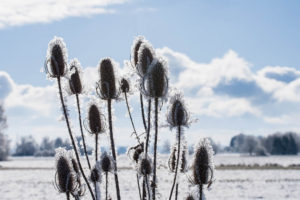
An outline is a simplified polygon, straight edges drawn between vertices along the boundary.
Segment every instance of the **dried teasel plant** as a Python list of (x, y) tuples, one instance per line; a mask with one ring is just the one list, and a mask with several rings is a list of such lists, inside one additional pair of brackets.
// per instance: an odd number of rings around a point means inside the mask
[(114, 165), (113, 161), (114, 162), (112, 157), (111, 156), (106, 153), (108, 152), (105, 152), (101, 155), (100, 164), (102, 172), (103, 173), (105, 174), (105, 200), (109, 199), (108, 198), (108, 174), (109, 172), (113, 172), (114, 170)]
[(113, 60), (109, 58), (105, 58), (100, 61), (99, 67), (99, 71), (100, 79), (97, 84), (96, 91), (99, 97), (102, 99), (107, 101), (108, 116), (109, 128), (109, 132), (111, 147), (112, 155), (114, 159), (114, 169), (116, 170), (114, 174), (116, 188), (117, 198), (119, 200), (121, 199), (120, 192), (118, 176), (117, 167), (117, 160), (115, 148), (114, 138), (113, 133), (112, 112), (111, 103), (112, 105), (112, 100), (116, 99), (118, 98), (120, 93), (118, 89), (117, 88), (117, 80), (116, 76), (115, 65)]
[(137, 171), (143, 178), (143, 186), (142, 195), (142, 199), (146, 199), (146, 196), (148, 196), (148, 199), (151, 199), (151, 193), (149, 179), (150, 176), (153, 172), (152, 161), (150, 157), (148, 155), (144, 154), (140, 156), (140, 158), (137, 165)]
[(203, 196), (203, 185), (208, 185), (210, 186), (213, 180), (214, 174), (214, 170), (213, 153), (214, 155), (213, 149), (210, 143), (210, 140), (206, 138), (202, 138), (195, 147), (194, 154), (194, 159), (192, 167), (192, 178), (190, 179), (191, 183), (198, 186), (199, 190), (199, 199), (202, 200)]
[(92, 190), (88, 181), (85, 174), (81, 164), (74, 137), (72, 132), (70, 123), (67, 109), (63, 95), (61, 84), (61, 78), (65, 76), (67, 72), (67, 51), (66, 46), (62, 38), (55, 37), (54, 39), (49, 42), (46, 59), (45, 66), (46, 71), (47, 75), (51, 78), (56, 78), (57, 80), (58, 87), (60, 100), (64, 116), (68, 130), (69, 136), (71, 140), (74, 150), (76, 157), (77, 162), (82, 175), (88, 187), (90, 193), (93, 199), (95, 199)]

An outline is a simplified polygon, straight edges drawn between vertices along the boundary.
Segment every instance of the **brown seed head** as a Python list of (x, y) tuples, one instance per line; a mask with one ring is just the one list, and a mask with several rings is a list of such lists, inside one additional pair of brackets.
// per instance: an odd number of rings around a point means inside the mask
[(91, 173), (90, 178), (92, 182), (100, 182), (101, 180), (101, 175), (98, 168), (96, 167), (94, 167), (91, 171)]
[(74, 71), (71, 75), (69, 81), (69, 83), (72, 94), (79, 94), (81, 93), (83, 88), (82, 86), (81, 79), (79, 73), (79, 72), (76, 66), (72, 65), (70, 69), (74, 69)]
[(128, 93), (130, 88), (129, 85), (128, 79), (127, 81), (125, 78), (122, 78), (121, 81), (121, 92), (124, 93)]
[(72, 168), (71, 167), (67, 158), (63, 156), (60, 156), (57, 161), (56, 168), (57, 172), (58, 184), (57, 182), (58, 189), (62, 192), (70, 192), (74, 190), (75, 184), (75, 180)]
[(88, 119), (90, 132), (93, 134), (97, 134), (103, 132), (104, 130), (103, 122), (102, 121), (101, 114), (98, 107), (94, 104), (91, 104), (88, 111)]
[(104, 153), (101, 157), (101, 167), (102, 171), (107, 173), (108, 172), (112, 171), (113, 166), (112, 168), (111, 158), (107, 155), (107, 154), (105, 151)]
[(175, 172), (176, 164), (177, 160), (176, 162), (177, 159), (176, 158), (177, 150), (175, 146), (175, 144), (172, 148), (170, 156), (168, 161), (168, 165), (169, 169), (171, 172)]
[(114, 68), (112, 61), (110, 58), (104, 58), (100, 63), (99, 69), (100, 79), (99, 85), (100, 93), (100, 97), (105, 100), (118, 98), (117, 97), (118, 95), (116, 87), (116, 84)]
[(152, 172), (152, 168), (150, 160), (146, 158), (142, 158), (141, 160), (140, 158), (139, 165), (139, 170), (140, 174), (145, 175), (150, 175)]

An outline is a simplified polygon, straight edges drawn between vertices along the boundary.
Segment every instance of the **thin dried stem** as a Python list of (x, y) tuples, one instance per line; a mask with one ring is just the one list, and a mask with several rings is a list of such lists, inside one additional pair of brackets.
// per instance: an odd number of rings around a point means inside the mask
[(175, 173), (172, 186), (169, 198), (169, 200), (171, 200), (173, 192), (176, 182), (176, 181), (178, 170), (180, 158), (180, 151), (181, 143), (180, 145), (181, 141), (181, 126), (178, 126), (178, 140), (177, 153), (177, 157), (176, 164)]
[(110, 135), (111, 147), (112, 153), (114, 160), (114, 167), (115, 171), (114, 173), (115, 179), (116, 191), (117, 195), (117, 199), (119, 200), (121, 199), (120, 192), (118, 176), (117, 162), (115, 148), (114, 140), (113, 135), (113, 129), (112, 120), (111, 103), (111, 99), (109, 99), (107, 100), (108, 108), (108, 113), (109, 125)]
[(80, 102), (78, 94), (76, 94), (77, 108), (78, 110), (79, 122), (81, 134), (82, 139), (83, 143), (84, 151), (88, 165), (88, 166), (91, 171), (91, 167), (89, 159), (86, 148), (85, 138), (84, 136), (82, 122), (81, 113), (80, 106)]
[(151, 99), (149, 99), (148, 102), (148, 119), (147, 123), (148, 121), (147, 132), (146, 139), (145, 148), (145, 152), (146, 158), (148, 153), (149, 140), (150, 136), (151, 122)]
[(154, 100), (155, 102), (155, 130), (154, 147), (154, 156), (153, 173), (152, 190), (152, 199), (155, 200), (156, 198), (156, 191), (155, 193), (156, 187), (156, 168), (157, 152), (157, 147), (158, 131), (158, 99), (156, 96)]
[(95, 200), (94, 193), (93, 195), (92, 189), (87, 179), (81, 164), (79, 155), (78, 154), (75, 141), (73, 137), (72, 132), (70, 126), (69, 120), (67, 112), (66, 107), (64, 103), (64, 101), (61, 86), (61, 80), (59, 75), (57, 78), (57, 80), (59, 89), (59, 93), (62, 106), (64, 115), (68, 130), (69, 134), (74, 150), (79, 167), (83, 177), (87, 185), (91, 195), (93, 199), (94, 200)]
[(143, 123), (145, 130), (145, 132), (147, 132), (147, 128), (146, 124), (145, 115), (144, 109), (143, 98), (142, 93), (140, 93), (140, 99), (141, 111)]
[(70, 200), (70, 192), (66, 192), (66, 196), (67, 200)]
[(140, 186), (139, 181), (138, 172), (136, 175), (138, 188), (139, 194), (139, 196), (140, 200), (142, 199)]
[(178, 191), (179, 183), (176, 183), (175, 196), (175, 200), (177, 200), (178, 196)]
[(98, 133), (96, 133), (95, 136), (95, 160), (97, 163), (98, 159)]
[(105, 196), (106, 194), (105, 199), (107, 200), (108, 196), (108, 172), (105, 172)]
[(199, 185), (199, 200), (202, 200), (203, 196), (203, 185), (201, 182)]

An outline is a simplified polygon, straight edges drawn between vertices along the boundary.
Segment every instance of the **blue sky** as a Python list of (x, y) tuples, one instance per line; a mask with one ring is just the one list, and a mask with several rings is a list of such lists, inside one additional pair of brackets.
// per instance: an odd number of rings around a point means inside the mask
[[(77, 57), (83, 66), (92, 76), (100, 59), (107, 56), (113, 57), (123, 68), (123, 61), (129, 58), (131, 45), (135, 36), (144, 35), (153, 45), (159, 54), (168, 60), (173, 85), (184, 91), (188, 103), (198, 121), (187, 133), (191, 138), (210, 137), (225, 145), (231, 136), (240, 132), (257, 135), (262, 134), (266, 135), (278, 131), (300, 131), (298, 123), (300, 107), (300, 60), (298, 54), (300, 50), (299, 1), (176, 1), (166, 0), (162, 1), (114, 0), (87, 1), (51, 0), (42, 1), (34, 0), (5, 0), (0, 2), (0, 98), (4, 103), (9, 122), (8, 133), (13, 142), (23, 135), (33, 134), (38, 139), (44, 136), (54, 137), (66, 135), (64, 123), (56, 121), (60, 114), (56, 95), (55, 82), (48, 81), (40, 71), (44, 63), (48, 42), (55, 36), (63, 37), (67, 45), (69, 58)], [(129, 122), (124, 116), (124, 106), (121, 102), (115, 110), (117, 130), (124, 133), (119, 138), (119, 144), (133, 143), (133, 139), (128, 138)], [(139, 115), (136, 99), (131, 98), (137, 120)], [(173, 136), (166, 128), (160, 140)], [(76, 130), (76, 114), (73, 118)]]

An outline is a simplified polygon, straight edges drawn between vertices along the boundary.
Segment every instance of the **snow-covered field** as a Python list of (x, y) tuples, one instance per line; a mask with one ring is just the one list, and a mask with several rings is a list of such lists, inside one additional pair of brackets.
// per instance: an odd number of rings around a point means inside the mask
[[(253, 170), (217, 170), (215, 176), (216, 179), (210, 191), (205, 191), (207, 199), (276, 199), (299, 199), (300, 193), (300, 170)], [(12, 158), (11, 161), (0, 162), (0, 200), (16, 199), (31, 200), (47, 199), (51, 200), (56, 199), (65, 199), (64, 195), (58, 193), (53, 186), (54, 172), (54, 162), (53, 158), (38, 158), (29, 157), (25, 158)], [(223, 164), (236, 165), (240, 164), (251, 165), (280, 164), (278, 165), (287, 166), (293, 164), (300, 164), (300, 156), (253, 157), (233, 155), (216, 155), (215, 162), (217, 166)], [(138, 199), (138, 195), (136, 183), (136, 177), (126, 156), (120, 156), (118, 162), (120, 167), (119, 174), (121, 186), (121, 194), (124, 200), (131, 200)], [(160, 166), (158, 173), (159, 177), (158, 182), (161, 199), (166, 199), (169, 194), (172, 176), (165, 167), (166, 157), (162, 155)], [(188, 183), (186, 175), (181, 175), (180, 182), (179, 199), (184, 199), (188, 191), (192, 190), (191, 185)], [(110, 174), (110, 183), (109, 188), (114, 200), (114, 187), (113, 176)], [(87, 193), (85, 199), (90, 199)]]

